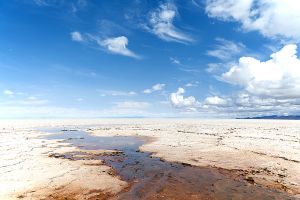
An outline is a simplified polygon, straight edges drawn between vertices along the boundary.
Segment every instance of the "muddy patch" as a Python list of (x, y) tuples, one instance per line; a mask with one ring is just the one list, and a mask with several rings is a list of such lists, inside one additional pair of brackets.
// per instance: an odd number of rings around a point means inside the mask
[[(107, 199), (163, 199), (253, 199), (294, 199), (286, 193), (282, 191), (268, 188), (255, 184), (255, 180), (250, 177), (245, 177), (239, 173), (237, 173), (227, 170), (212, 168), (196, 167), (183, 163), (174, 163), (162, 161), (158, 158), (151, 157), (151, 153), (138, 151), (140, 146), (147, 142), (147, 138), (118, 136), (114, 137), (102, 137), (92, 136), (83, 131), (69, 130), (52, 131), (54, 134), (46, 136), (47, 139), (59, 139), (69, 143), (83, 150), (64, 155), (57, 155), (52, 157), (78, 160), (79, 159), (88, 159), (101, 160), (105, 164), (114, 168), (110, 175), (118, 175), (124, 180), (130, 183), (130, 187), (126, 188), (120, 193), (114, 196), (108, 195)], [(108, 150), (112, 153), (90, 153), (88, 152), (96, 150)]]

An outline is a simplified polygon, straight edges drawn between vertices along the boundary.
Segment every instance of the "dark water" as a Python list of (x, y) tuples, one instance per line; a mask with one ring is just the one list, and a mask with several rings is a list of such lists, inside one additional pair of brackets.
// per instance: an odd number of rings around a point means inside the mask
[(162, 161), (158, 158), (152, 158), (150, 153), (138, 151), (139, 147), (147, 141), (147, 138), (131, 137), (100, 137), (92, 136), (83, 131), (52, 131), (53, 135), (46, 136), (47, 139), (62, 139), (74, 146), (84, 149), (120, 150), (124, 153), (114, 155), (96, 156), (93, 158), (103, 160), (107, 165), (111, 166), (122, 179), (130, 183), (130, 187), (125, 190), (112, 199), (172, 199), (178, 200), (187, 199), (261, 199), (267, 200), (270, 199), (294, 199), (283, 192), (267, 188), (254, 184), (248, 183), (242, 176), (229, 171), (212, 168), (204, 168), (191, 166), (183, 163), (175, 163)]

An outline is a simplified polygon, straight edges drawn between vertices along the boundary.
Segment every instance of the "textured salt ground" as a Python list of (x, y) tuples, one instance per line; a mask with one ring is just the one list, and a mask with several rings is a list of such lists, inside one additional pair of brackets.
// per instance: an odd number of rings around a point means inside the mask
[(150, 144), (143, 145), (140, 150), (154, 152), (154, 155), (167, 161), (188, 163), (197, 166), (209, 166), (236, 171), (240, 171), (245, 175), (253, 178), (256, 183), (267, 186), (271, 188), (277, 188), (298, 196), (300, 192), (300, 121), (268, 120), (142, 120), (134, 122), (104, 124), (101, 126), (97, 126), (90, 130), (92, 134), (101, 136), (110, 135), (134, 135), (154, 137), (156, 141)]
[(103, 191), (108, 194), (111, 193), (117, 193), (127, 186), (127, 182), (121, 181), (117, 176), (111, 176), (111, 168), (105, 165), (99, 160), (79, 160), (73, 161), (55, 156), (78, 150), (76, 147), (71, 146), (67, 143), (42, 139), (38, 137), (44, 134), (33, 131), (5, 129), (1, 131), (1, 144), (0, 187), (0, 199), (6, 200), (15, 199), (55, 199), (59, 196), (72, 197), (75, 199), (82, 199), (92, 197)]
[[(114, 169), (115, 173), (120, 175), (122, 179), (132, 184), (126, 189), (129, 191), (123, 191), (115, 196), (110, 196), (115, 199), (209, 199), (293, 199), (285, 193), (278, 191), (251, 184), (244, 181), (242, 176), (225, 170), (210, 168), (204, 168), (194, 167), (187, 164), (174, 163), (164, 162), (157, 158), (152, 158), (150, 153), (145, 153), (138, 151), (139, 147), (144, 143), (147, 138), (127, 137), (122, 136), (112, 137), (98, 137), (92, 136), (82, 131), (61, 131), (57, 134), (47, 136), (47, 139), (55, 139), (66, 140), (71, 144), (81, 148), (85, 151), (74, 152), (64, 155), (64, 158), (75, 160), (86, 159), (85, 153), (90, 152), (94, 152), (94, 156), (88, 157), (89, 159), (102, 160)], [(104, 154), (97, 155), (98, 149), (111, 150), (115, 149), (120, 152), (115, 154)]]
[[(90, 133), (101, 136), (134, 135), (155, 137), (157, 141), (142, 146), (140, 150), (154, 152), (154, 156), (169, 161), (182, 162), (200, 166), (212, 166), (241, 172), (254, 179), (255, 183), (271, 187), (276, 187), (286, 191), (295, 196), (299, 193), (299, 171), (300, 149), (299, 140), (300, 121), (240, 120), (169, 120), (161, 119), (157, 120), (143, 119), (102, 119), (100, 120), (69, 120), (5, 121), (0, 124), (0, 134), (1, 138), (0, 145), (1, 153), (0, 180), (0, 199), (15, 199), (16, 195), (23, 191), (40, 186), (37, 190), (31, 192), (32, 197), (47, 187), (54, 188), (59, 192), (62, 184), (70, 184), (65, 189), (71, 190), (70, 186), (87, 191), (88, 187), (71, 180), (75, 177), (82, 177), (87, 184), (98, 176), (103, 177), (101, 187), (90, 189), (92, 194), (84, 194), (92, 196), (101, 191), (106, 191), (107, 195), (116, 194), (128, 186), (120, 177), (110, 175), (110, 168), (100, 163), (87, 163), (92, 160), (81, 161), (69, 161), (68, 159), (48, 157), (49, 154), (70, 152), (76, 149), (63, 142), (43, 140), (35, 138), (41, 133), (32, 130), (41, 127), (56, 127), (69, 126), (73, 128), (80, 126), (90, 127)], [(103, 172), (99, 170), (93, 170), (96, 164), (97, 169), (104, 169)]]

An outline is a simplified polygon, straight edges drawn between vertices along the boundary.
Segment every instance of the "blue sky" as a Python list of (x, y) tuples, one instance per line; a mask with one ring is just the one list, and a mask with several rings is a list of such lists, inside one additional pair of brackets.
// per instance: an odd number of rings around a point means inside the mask
[(13, 1), (0, 1), (0, 118), (105, 117), (181, 117), (228, 118), (276, 114), (299, 114), (300, 96), (300, 63), (297, 47), (300, 40), (300, 3), (292, 0), (283, 1), (275, 0), (242, 0), (238, 2), (232, 0), (148, 1), (137, 0), (133, 1), (59, 0), (11, 0)]

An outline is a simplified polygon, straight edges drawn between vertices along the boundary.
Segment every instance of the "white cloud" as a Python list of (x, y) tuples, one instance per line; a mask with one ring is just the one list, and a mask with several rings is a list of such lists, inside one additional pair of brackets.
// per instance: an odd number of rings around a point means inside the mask
[(154, 85), (153, 85), (151, 89), (145, 89), (143, 92), (143, 93), (147, 94), (154, 93), (152, 92), (163, 90), (163, 88), (167, 85), (159, 83), (158, 83)]
[(207, 97), (204, 101), (205, 104), (208, 105), (219, 106), (223, 106), (227, 105), (228, 101), (227, 103), (227, 100), (222, 98), (218, 96), (213, 96), (211, 97)]
[(232, 41), (227, 40), (222, 38), (216, 38), (216, 40), (218, 43), (216, 46), (214, 50), (211, 50), (207, 51), (207, 54), (211, 56), (215, 57), (221, 60), (227, 60), (231, 59), (234, 55), (240, 54), (245, 48), (244, 44), (240, 43), (236, 43)]
[(194, 96), (191, 96), (184, 98), (183, 93), (184, 95), (185, 91), (183, 88), (178, 88), (177, 92), (171, 93), (170, 99), (172, 103), (175, 107), (183, 107), (192, 108), (197, 107), (198, 103), (199, 104), (196, 100)]
[(206, 0), (206, 11), (210, 17), (212, 17), (227, 21), (235, 21), (239, 22), (244, 30), (250, 31), (254, 30), (258, 31), (262, 34), (267, 37), (280, 37), (292, 39), (300, 41), (300, 2), (296, 0), (243, 0), (239, 1), (233, 0)]
[(222, 79), (233, 84), (239, 85), (251, 94), (276, 98), (300, 98), (300, 61), (296, 54), (297, 54), (297, 46), (292, 44), (284, 46), (281, 50), (277, 52), (272, 54), (270, 59), (266, 61), (261, 61), (256, 59), (252, 57), (241, 57), (238, 64), (234, 66), (227, 72), (222, 74)]
[(163, 89), (165, 86), (165, 84), (156, 84), (151, 88), (155, 91), (158, 91)]
[(146, 94), (148, 94), (152, 93), (152, 90), (150, 89), (145, 89), (143, 92)]
[(208, 63), (207, 65), (208, 67), (206, 69), (207, 72), (212, 73), (216, 72), (221, 69), (224, 64), (222, 63)]
[(219, 80), (222, 80), (229, 83), (240, 86), (241, 90), (236, 93), (231, 94), (224, 97), (216, 96), (207, 97), (196, 110), (199, 112), (206, 112), (213, 115), (218, 113), (223, 114), (228, 114), (233, 117), (243, 117), (265, 115), (299, 114), (300, 108), (300, 60), (297, 56), (297, 46), (292, 44), (286, 45), (280, 50), (270, 55), (270, 59), (265, 61), (261, 61), (252, 57), (241, 57), (237, 64), (231, 66), (229, 70), (221, 75)]
[(255, 110), (266, 109), (266, 107), (272, 108), (280, 104), (281, 103), (283, 103), (283, 101), (270, 98), (256, 96), (243, 92), (241, 93), (238, 94), (238, 95), (234, 97), (235, 105), (241, 109), (250, 108), (254, 108), (257, 109)]
[(132, 51), (127, 48), (127, 46), (129, 42), (127, 37), (123, 36), (107, 38), (104, 39), (100, 37), (90, 34), (86, 34), (86, 37), (84, 37), (77, 31), (75, 31), (70, 33), (73, 41), (81, 42), (85, 41), (88, 43), (93, 44), (93, 42), (95, 42), (100, 46), (108, 51), (112, 53), (130, 57), (138, 59), (142, 58), (141, 57)]
[(3, 94), (10, 97), (13, 97), (15, 93), (13, 91), (9, 90), (5, 90), (4, 89)]
[(185, 84), (185, 87), (195, 87), (200, 83), (198, 81), (195, 81)]
[(101, 96), (132, 96), (136, 95), (136, 92), (132, 91), (127, 91), (111, 90), (96, 90), (101, 93)]
[(102, 40), (97, 40), (98, 44), (104, 47), (109, 51), (113, 53), (118, 54), (125, 56), (136, 58), (140, 58), (140, 56), (139, 56), (127, 48), (128, 42), (128, 41), (127, 37), (123, 36), (119, 36), (121, 37), (109, 38)]
[(184, 88), (179, 88), (177, 92), (171, 93), (170, 101), (174, 107), (179, 109), (179, 113), (192, 113), (193, 116), (205, 116), (221, 118), (223, 117), (228, 118), (275, 115), (299, 115), (300, 109), (300, 60), (297, 56), (296, 45), (287, 45), (279, 51), (272, 54), (270, 59), (266, 61), (260, 61), (254, 58), (248, 57), (242, 57), (239, 63), (231, 67), (227, 72), (222, 74), (219, 80), (225, 81), (229, 83), (238, 85), (242, 88), (235, 93), (224, 95), (213, 95), (206, 98), (202, 101), (198, 101), (194, 96), (184, 97)]
[(202, 73), (202, 70), (190, 67), (184, 67), (186, 66), (178, 68), (180, 70), (187, 73), (194, 74), (194, 75), (197, 74)]
[(33, 96), (31, 96), (27, 98), (29, 99), (27, 100), (37, 100), (37, 97)]
[(116, 103), (116, 107), (120, 109), (145, 109), (149, 107), (151, 105), (147, 102), (133, 101), (127, 101), (123, 102), (118, 102)]
[(174, 64), (179, 65), (181, 65), (181, 62), (176, 58), (170, 57), (170, 61)]
[(147, 27), (147, 29), (156, 35), (161, 39), (167, 41), (184, 42), (182, 43), (188, 42), (192, 42), (193, 40), (191, 37), (184, 33), (173, 25), (174, 18), (175, 18), (178, 13), (177, 14), (177, 9), (175, 5), (171, 3), (164, 3), (166, 4), (161, 4), (159, 8), (155, 10), (150, 13), (149, 22), (149, 27)]
[(24, 95), (24, 93), (20, 92), (14, 92), (10, 90), (5, 90), (4, 89), (3, 94), (9, 97), (14, 97), (12, 101), (12, 99), (8, 101), (4, 101), (0, 102), (0, 105), (41, 105), (45, 104), (49, 102), (48, 100), (38, 99), (38, 98), (34, 96), (30, 96), (25, 98), (24, 97), (21, 99), (15, 97), (25, 96)]
[(84, 39), (80, 32), (76, 31), (70, 33), (71, 37), (72, 40), (75, 41), (81, 42), (85, 40)]

